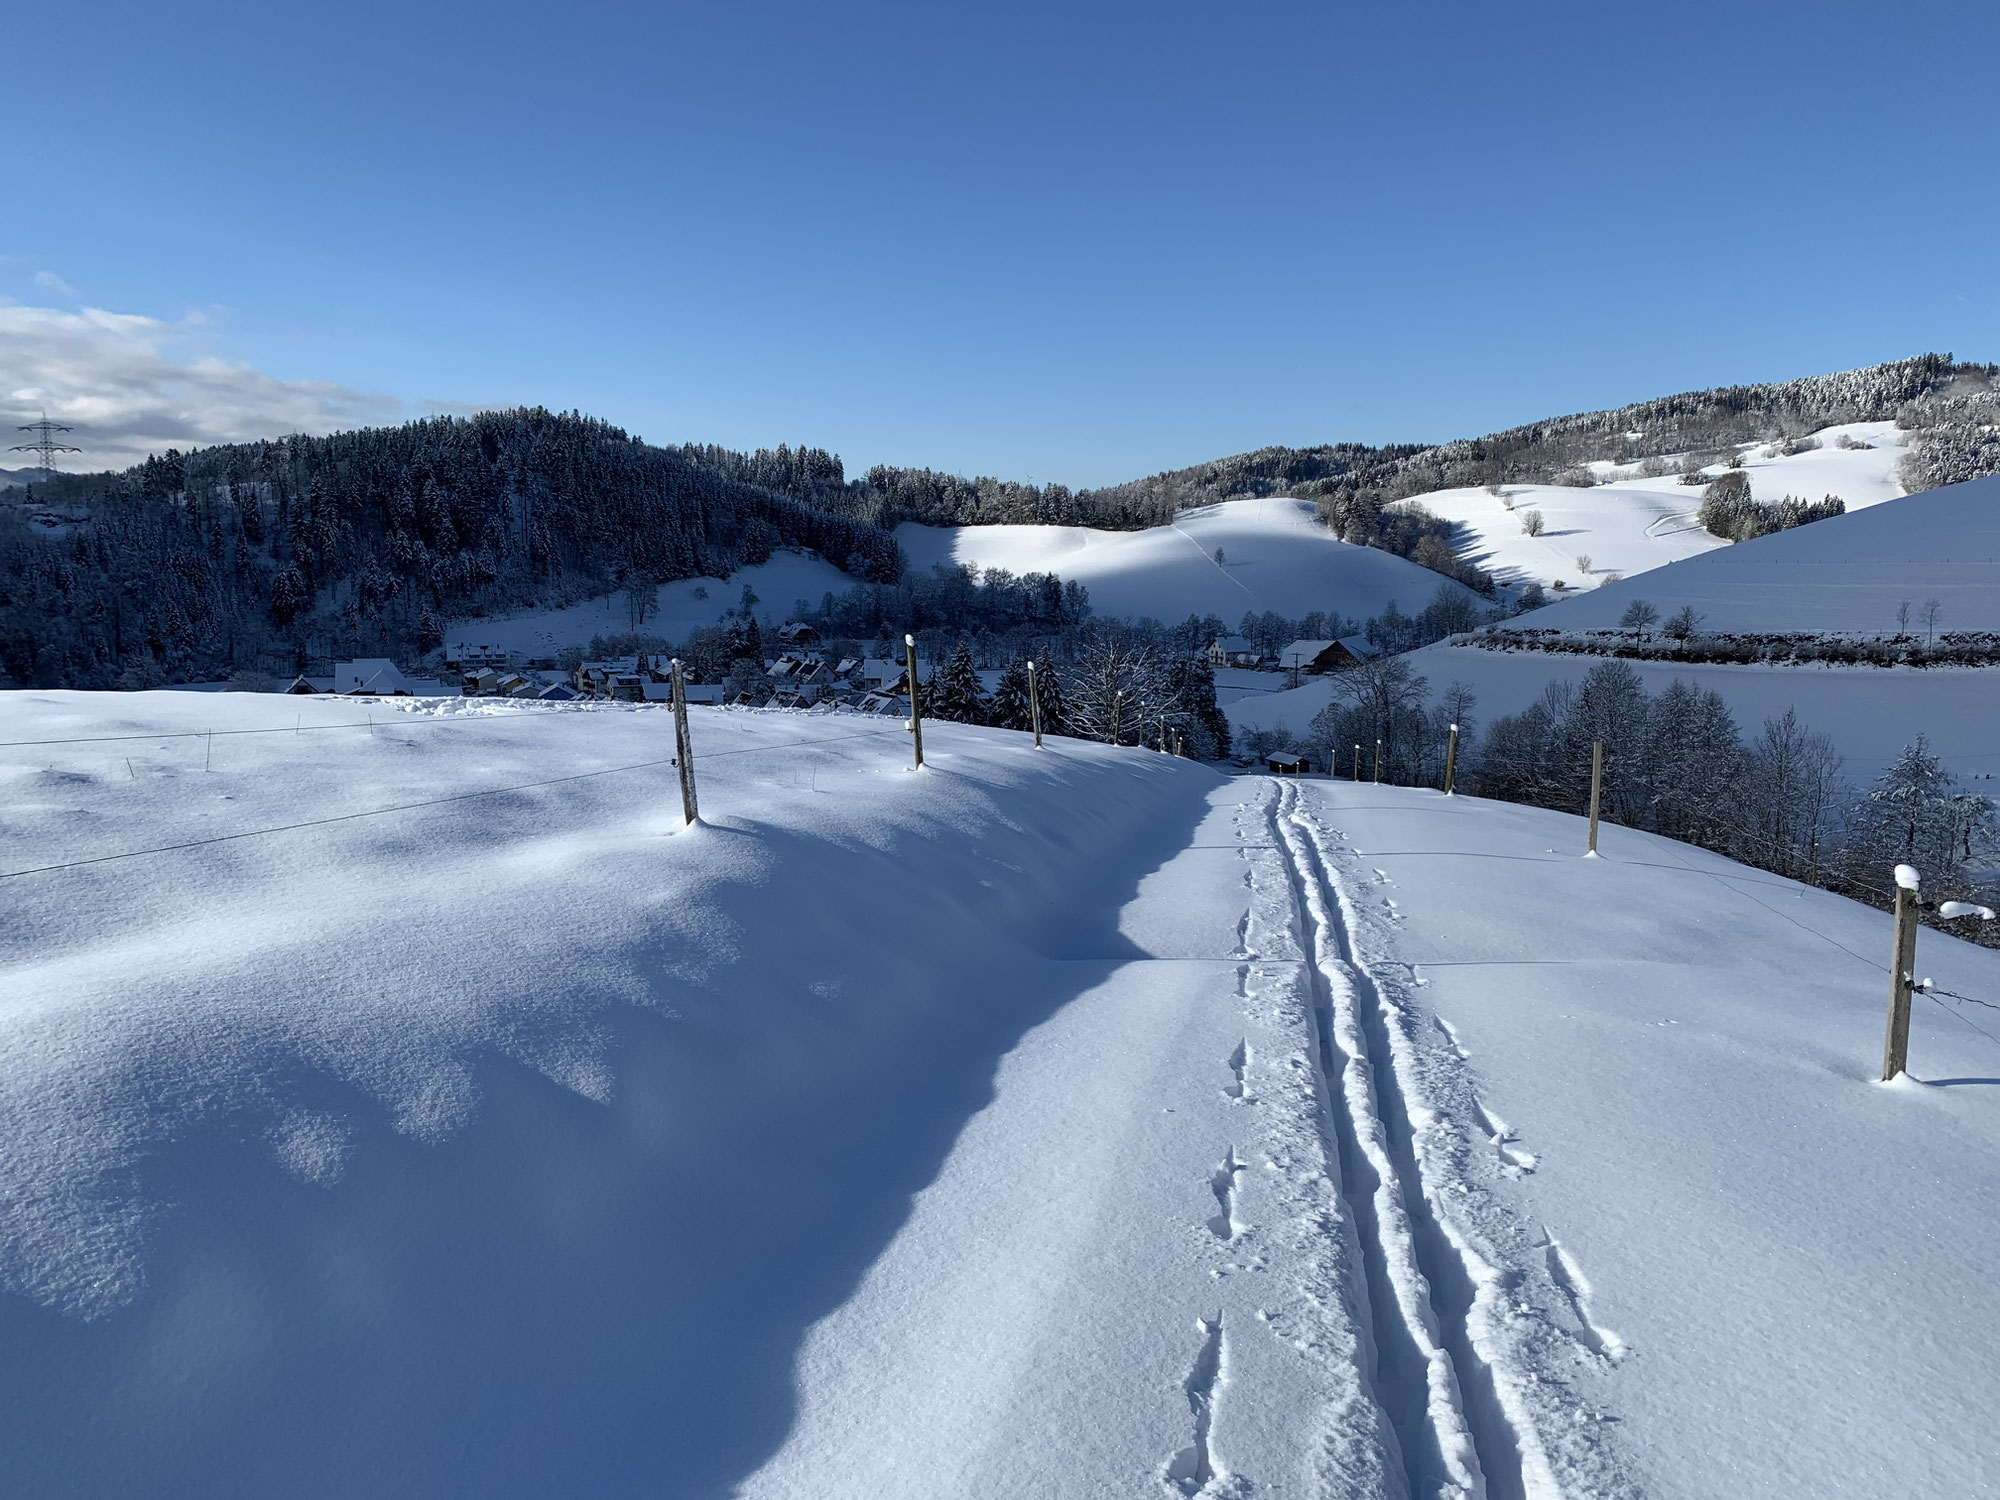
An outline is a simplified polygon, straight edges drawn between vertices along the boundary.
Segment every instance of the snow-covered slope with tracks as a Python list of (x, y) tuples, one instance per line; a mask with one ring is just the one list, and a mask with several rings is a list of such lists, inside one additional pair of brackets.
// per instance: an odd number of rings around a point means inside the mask
[[(1919, 1082), (1873, 1085), (1887, 921), (1850, 903), (1618, 828), (1583, 862), (1577, 819), (1397, 789), (1226, 777), (1168, 756), (935, 724), (918, 774), (901, 728), (843, 716), (697, 712), (703, 823), (682, 826), (665, 712), (640, 705), (375, 704), (233, 695), (25, 693), (9, 698), (0, 901), (0, 1489), (20, 1494), (868, 1496), (1788, 1497), (1971, 1494), (2000, 1457), (1983, 1416), (2000, 1386), (1995, 1277), (2000, 1042), (1925, 1004), (1912, 1046)], [(1920, 962), (1955, 994), (2000, 996), (2000, 957), (1925, 933)]]

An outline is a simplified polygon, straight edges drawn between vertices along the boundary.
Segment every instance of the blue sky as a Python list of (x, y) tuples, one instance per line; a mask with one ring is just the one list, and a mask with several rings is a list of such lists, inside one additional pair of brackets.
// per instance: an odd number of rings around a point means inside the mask
[[(28, 13), (44, 44), (10, 71), (0, 281), (19, 339), (0, 341), (0, 398), (88, 419), (79, 390), (126, 385), (200, 436), (515, 401), (583, 408), (658, 441), (825, 445), (847, 459), (1099, 484), (1277, 442), (1438, 440), (1696, 386), (1817, 373), (1935, 349), (2000, 360), (1992, 59), (2000, 54), (2000, 6), (1606, 5), (924, 4), (148, 6), (75, 2)], [(78, 323), (83, 307), (130, 316), (129, 326)]]

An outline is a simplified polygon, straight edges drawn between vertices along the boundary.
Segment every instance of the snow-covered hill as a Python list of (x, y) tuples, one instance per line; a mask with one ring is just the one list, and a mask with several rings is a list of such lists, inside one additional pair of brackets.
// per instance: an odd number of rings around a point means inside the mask
[(1645, 598), (1667, 614), (1687, 605), (1706, 615), (1702, 628), (1711, 631), (1801, 631), (1894, 634), (1899, 604), (1939, 599), (1941, 630), (2000, 630), (2000, 476), (1924, 492), (1741, 544), (1724, 546), (1662, 572), (1618, 582), (1512, 622), (1527, 628), (1600, 628), (1613, 626), (1633, 598)]
[[(704, 824), (683, 827), (660, 709), (453, 702), (390, 706), (238, 696), (19, 694), (0, 755), (0, 1348), (0, 1490), (16, 1495), (752, 1495), (768, 1500), (1134, 1495), (1826, 1497), (1972, 1494), (2000, 1459), (1987, 1414), (2000, 1387), (1998, 1038), (1927, 997), (1912, 1032), (1913, 1079), (1877, 1086), (1885, 917), (1694, 850), (1613, 827), (1587, 862), (1578, 819), (1420, 791), (1224, 777), (1165, 755), (933, 725), (921, 774), (899, 727), (833, 716), (696, 713)], [(1926, 931), (1919, 964), (1953, 994), (2000, 996), (2000, 956)]]
[(826, 592), (843, 593), (857, 582), (813, 552), (781, 550), (764, 563), (741, 569), (728, 578), (690, 578), (657, 587), (655, 604), (642, 624), (635, 624), (630, 606), (623, 593), (594, 598), (561, 610), (533, 611), (496, 619), (469, 619), (456, 622), (447, 632), (447, 642), (488, 645), (532, 655), (551, 655), (570, 645), (584, 646), (595, 636), (610, 636), (642, 629), (671, 640), (681, 640), (696, 629), (714, 625), (741, 604), (746, 587), (755, 595), (757, 617), (781, 621), (791, 615), (800, 599), (817, 608)]
[[(1729, 545), (1703, 531), (1695, 517), (1702, 489), (1678, 483), (1679, 455), (1667, 456), (1673, 473), (1648, 477), (1640, 464), (1591, 466), (1602, 482), (1591, 489), (1518, 483), (1499, 486), (1499, 495), (1481, 487), (1426, 492), (1409, 500), (1460, 526), (1457, 551), (1511, 586), (1534, 580), (1568, 595), (1588, 591), (1611, 575), (1631, 576)], [(1739, 453), (1755, 499), (1769, 502), (1793, 495), (1816, 502), (1829, 494), (1843, 498), (1852, 512), (1905, 494), (1897, 475), (1905, 436), (1889, 421), (1833, 426), (1813, 435), (1818, 447), (1786, 455), (1763, 445), (1744, 445)], [(1523, 514), (1539, 511), (1545, 526), (1538, 537), (1522, 530)], [(1712, 479), (1725, 471), (1718, 462), (1704, 471)], [(1587, 555), (1588, 573), (1578, 564)]]
[[(1857, 512), (1704, 554), (1516, 618), (1508, 624), (1528, 629), (1612, 627), (1634, 597), (1650, 601), (1664, 616), (1689, 605), (1702, 614), (1705, 631), (1822, 632), (1885, 636), (1896, 633), (1898, 605), (1911, 604), (1911, 629), (1922, 635), (1921, 610), (1927, 599), (1939, 600), (1939, 630), (2000, 630), (2000, 479), (1982, 479), (1870, 506)], [(1677, 677), (1719, 692), (1747, 732), (1790, 707), (1811, 727), (1831, 735), (1855, 777), (1873, 777), (1921, 732), (1961, 778), (2000, 772), (2000, 673), (1993, 669), (1698, 663), (1635, 661), (1632, 666), (1655, 694)], [(1474, 688), (1480, 721), (1524, 708), (1552, 682), (1579, 679), (1596, 658), (1443, 643), (1411, 654), (1407, 661), (1437, 690), (1458, 681)], [(1233, 726), (1303, 731), (1331, 696), (1331, 682), (1320, 678), (1292, 691), (1244, 695), (1225, 706)]]
[[(1095, 616), (1177, 622), (1191, 613), (1214, 613), (1232, 625), (1247, 610), (1273, 610), (1292, 619), (1319, 609), (1361, 619), (1377, 614), (1393, 599), (1407, 614), (1423, 609), (1440, 587), (1459, 588), (1444, 577), (1386, 552), (1341, 544), (1313, 519), (1313, 503), (1289, 498), (1224, 502), (1185, 513), (1169, 526), (1128, 533), (1076, 527), (1010, 525), (949, 528), (904, 524), (895, 533), (913, 569), (921, 572), (943, 562), (1056, 574), (1087, 587)], [(857, 582), (810, 552), (785, 551), (725, 579), (696, 578), (663, 585), (643, 628), (673, 640), (716, 622), (739, 605), (746, 585), (758, 599), (758, 617), (777, 622), (791, 616), (800, 600), (817, 608), (826, 592), (841, 593)], [(494, 645), (539, 655), (636, 628), (623, 594), (553, 611), (530, 612), (502, 619), (457, 621), (447, 633), (448, 641)]]
[(1213, 614), (1232, 624), (1247, 610), (1274, 611), (1293, 619), (1318, 610), (1364, 619), (1380, 613), (1392, 598), (1406, 614), (1422, 609), (1441, 587), (1459, 587), (1435, 573), (1381, 550), (1343, 544), (1316, 522), (1311, 501), (1288, 498), (1232, 500), (1183, 512), (1172, 525), (1128, 533), (1079, 527), (1010, 525), (944, 528), (904, 524), (895, 535), (914, 566), (921, 569), (945, 561), (1024, 572), (1052, 572), (1087, 586), (1095, 614), (1176, 622), (1191, 614)]

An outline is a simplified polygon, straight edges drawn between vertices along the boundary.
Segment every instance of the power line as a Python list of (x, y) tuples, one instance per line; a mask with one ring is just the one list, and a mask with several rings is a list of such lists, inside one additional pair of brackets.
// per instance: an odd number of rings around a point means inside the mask
[(44, 412), (36, 423), (19, 425), (17, 431), (35, 434), (35, 441), (12, 446), (9, 451), (36, 453), (40, 459), (39, 466), (47, 477), (55, 475), (54, 456), (59, 453), (81, 453), (83, 449), (56, 441), (55, 434), (72, 432), (72, 427), (50, 421)]

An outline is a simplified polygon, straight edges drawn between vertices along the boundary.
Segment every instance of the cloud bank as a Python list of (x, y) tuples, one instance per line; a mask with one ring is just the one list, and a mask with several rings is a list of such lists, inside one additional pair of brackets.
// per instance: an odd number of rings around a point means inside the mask
[[(0, 303), (0, 420), (9, 436), (0, 440), (1, 451), (28, 437), (13, 429), (42, 415), (75, 428), (66, 440), (85, 451), (65, 457), (60, 467), (73, 471), (121, 469), (166, 449), (334, 430), (403, 419), (407, 412), (402, 400), (322, 381), (283, 380), (212, 356), (202, 348), (199, 317), (176, 322), (91, 308), (74, 311)], [(25, 468), (37, 462), (32, 454), (0, 451), (1, 468)]]

